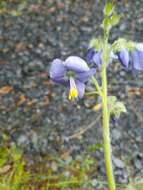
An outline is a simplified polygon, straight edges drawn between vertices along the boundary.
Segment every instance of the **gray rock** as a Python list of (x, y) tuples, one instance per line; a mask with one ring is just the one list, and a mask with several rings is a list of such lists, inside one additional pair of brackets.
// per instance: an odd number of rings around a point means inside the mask
[(91, 183), (93, 187), (96, 187), (97, 185), (97, 179), (93, 179)]
[(44, 69), (44, 65), (42, 61), (38, 60), (34, 60), (28, 63), (24, 66), (24, 71), (27, 73), (33, 71), (38, 71), (36, 70), (40, 71)]
[(134, 161), (134, 166), (135, 164), (136, 169), (141, 170), (139, 169), (143, 169), (143, 166), (141, 160), (138, 158), (137, 157)]
[(113, 162), (117, 168), (119, 168), (123, 169), (125, 166), (124, 162), (118, 158), (114, 156), (113, 157)]
[(51, 164), (51, 169), (55, 172), (57, 172), (58, 168), (58, 167), (57, 163), (53, 161)]
[(120, 26), (120, 30), (122, 31), (126, 30), (126, 24), (124, 23), (123, 22)]
[(119, 140), (121, 137), (122, 136), (120, 131), (119, 130), (114, 128), (112, 131), (113, 139), (115, 140)]
[(18, 145), (28, 144), (29, 142), (29, 141), (26, 135), (22, 135), (20, 136), (19, 136), (18, 140), (17, 138)]

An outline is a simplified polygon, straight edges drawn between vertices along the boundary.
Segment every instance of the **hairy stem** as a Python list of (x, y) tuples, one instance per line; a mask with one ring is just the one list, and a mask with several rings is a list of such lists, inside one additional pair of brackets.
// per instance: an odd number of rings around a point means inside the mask
[(110, 115), (108, 110), (107, 99), (107, 80), (106, 65), (108, 58), (108, 38), (106, 35), (105, 37), (103, 49), (102, 56), (102, 99), (103, 117), (103, 130), (104, 148), (104, 153), (106, 169), (106, 173), (108, 181), (108, 184), (109, 190), (116, 190), (115, 180), (114, 177), (112, 165), (111, 152), (110, 135), (109, 125)]

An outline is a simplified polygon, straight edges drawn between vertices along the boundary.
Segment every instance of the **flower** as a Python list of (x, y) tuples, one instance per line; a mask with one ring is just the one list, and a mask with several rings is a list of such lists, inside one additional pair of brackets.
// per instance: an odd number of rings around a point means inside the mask
[(139, 70), (143, 71), (143, 44), (142, 43), (136, 44), (135, 50), (134, 48), (132, 51), (130, 51), (129, 53), (127, 49), (124, 49), (117, 53), (118, 58), (122, 65), (127, 68), (130, 66), (131, 66), (132, 70)]
[(140, 70), (143, 71), (143, 44), (141, 43), (140, 43), (136, 45), (136, 49), (132, 51), (131, 52), (130, 54), (131, 60), (130, 60), (132, 68), (136, 70)]
[(129, 64), (129, 53), (127, 49), (124, 49), (119, 52), (117, 52), (117, 55), (119, 60), (124, 67), (128, 68)]
[(88, 63), (93, 65), (97, 67), (101, 65), (102, 64), (101, 55), (102, 52), (101, 49), (97, 51), (96, 52), (93, 48), (89, 48), (88, 50), (87, 57), (86, 58)]
[(77, 56), (70, 56), (64, 61), (63, 61), (60, 59), (54, 59), (51, 66), (50, 71), (50, 76), (52, 80), (56, 83), (58, 83), (62, 84), (67, 87), (68, 87), (69, 91), (69, 96), (68, 96), (70, 100), (73, 100), (77, 98), (82, 98), (84, 94), (85, 88), (85, 82), (87, 82), (90, 77), (95, 73), (95, 69), (90, 69), (85, 61), (81, 58)]
[[(100, 49), (97, 51), (96, 52), (93, 48), (89, 48), (88, 50), (86, 59), (88, 63), (92, 65), (92, 66), (96, 68), (101, 66), (102, 64), (102, 57), (101, 59), (102, 54), (102, 50)], [(108, 60), (107, 64), (107, 68), (109, 66), (110, 60), (115, 59), (117, 59), (117, 56), (112, 52), (110, 52), (109, 62)]]

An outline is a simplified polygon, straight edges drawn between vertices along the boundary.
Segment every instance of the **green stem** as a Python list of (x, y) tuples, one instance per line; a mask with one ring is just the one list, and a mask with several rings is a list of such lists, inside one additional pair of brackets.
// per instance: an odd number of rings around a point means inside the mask
[(108, 181), (108, 184), (109, 190), (116, 190), (115, 180), (114, 177), (112, 165), (111, 152), (110, 137), (109, 122), (110, 118), (108, 110), (107, 99), (107, 80), (106, 65), (108, 58), (107, 46), (108, 44), (108, 39), (109, 38), (105, 37), (104, 46), (103, 45), (102, 62), (102, 98), (103, 116), (103, 130), (104, 148), (104, 153), (106, 169), (106, 173)]
[(102, 91), (100, 85), (99, 86), (98, 82), (94, 76), (92, 76), (92, 81), (94, 84), (99, 95), (102, 96)]
[(87, 92), (84, 94), (88, 96), (91, 95), (99, 95), (98, 91), (92, 91), (91, 92)]

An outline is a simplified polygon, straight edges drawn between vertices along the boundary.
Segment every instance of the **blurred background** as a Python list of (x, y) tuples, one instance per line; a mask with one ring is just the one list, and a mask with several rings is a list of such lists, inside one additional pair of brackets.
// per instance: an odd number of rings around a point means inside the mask
[[(76, 55), (86, 59), (87, 47), (91, 38), (102, 35), (102, 31), (100, 26), (103, 18), (102, 12), (104, 7), (105, 1), (97, 0), (72, 0), (68, 1), (64, 0), (0, 0), (0, 136), (6, 134), (9, 138), (10, 142), (14, 142), (19, 148), (24, 150), (25, 155), (36, 156), (40, 159), (46, 154), (66, 156), (72, 159), (76, 156), (88, 151), (89, 146), (102, 143), (102, 126), (100, 121), (95, 122), (100, 111), (96, 106), (99, 101), (94, 97), (86, 97), (78, 102), (72, 103), (67, 100), (67, 94), (64, 88), (51, 82), (48, 73), (51, 62), (54, 58), (59, 58), (64, 59), (70, 55)], [(120, 182), (127, 183), (129, 179), (129, 175), (134, 176), (143, 172), (143, 73), (134, 75), (129, 71), (125, 71), (118, 62), (111, 65), (108, 74), (109, 94), (115, 95), (121, 100), (125, 102), (127, 109), (127, 114), (123, 114), (117, 123), (111, 122), (111, 126), (113, 153), (113, 160), (115, 168), (115, 174)], [(137, 0), (133, 1), (125, 0), (120, 1), (116, 1), (117, 6), (117, 10), (122, 16), (119, 24), (111, 30), (110, 43), (120, 37), (139, 42), (143, 42), (143, 0)], [(105, 174), (102, 150), (98, 150), (92, 154), (98, 161), (97, 168), (103, 175)], [(83, 132), (81, 131), (89, 126), (92, 122), (94, 126)], [(75, 136), (79, 131), (82, 132)]]

